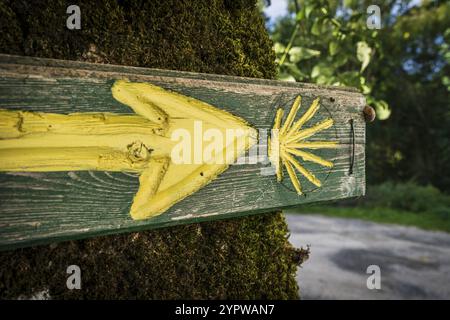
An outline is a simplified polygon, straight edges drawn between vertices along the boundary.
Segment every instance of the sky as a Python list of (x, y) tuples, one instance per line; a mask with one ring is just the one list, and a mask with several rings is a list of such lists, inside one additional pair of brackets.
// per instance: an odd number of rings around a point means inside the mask
[(273, 25), (276, 19), (277, 18), (283, 16), (287, 14), (287, 4), (288, 0), (271, 0), (271, 5), (267, 7), (264, 8), (264, 12), (266, 16), (270, 18), (269, 25)]
[[(273, 25), (276, 19), (287, 14), (287, 6), (288, 0), (271, 0), (271, 5), (269, 6), (264, 8), (264, 11), (266, 15), (270, 19), (268, 23), (269, 26)], [(409, 8), (415, 6), (420, 5), (421, 1), (422, 0), (412, 0), (407, 7)], [(399, 7), (394, 7), (393, 12), (394, 13), (400, 9)]]

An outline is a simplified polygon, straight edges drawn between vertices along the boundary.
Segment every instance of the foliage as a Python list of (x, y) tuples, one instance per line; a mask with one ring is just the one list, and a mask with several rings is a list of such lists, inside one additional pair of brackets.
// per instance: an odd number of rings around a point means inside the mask
[(395, 209), (382, 207), (348, 207), (322, 206), (313, 205), (303, 207), (297, 210), (289, 210), (288, 213), (313, 214), (318, 214), (333, 217), (358, 219), (380, 223), (395, 224), (400, 225), (417, 227), (422, 229), (450, 232), (450, 218), (434, 212), (423, 214)]
[(368, 133), (368, 159), (369, 175), (372, 183), (380, 183), (387, 180), (412, 181), (425, 185), (432, 184), (447, 192), (450, 192), (450, 177), (447, 173), (450, 167), (450, 131), (449, 92), (443, 84), (445, 75), (450, 74), (450, 64), (444, 58), (449, 55), (444, 53), (450, 42), (450, 34), (447, 30), (450, 23), (450, 2), (425, 2), (422, 6), (412, 8), (397, 18), (395, 23), (382, 35), (383, 55), (379, 61), (374, 61), (374, 76), (377, 80), (375, 87), (378, 95), (390, 103), (393, 111), (391, 118), (385, 123), (377, 123)]
[[(277, 60), (279, 68), (279, 78), (284, 80), (312, 82), (324, 85), (351, 86), (359, 88), (367, 97), (368, 101), (376, 107), (379, 119), (388, 119), (390, 111), (386, 102), (372, 95), (373, 79), (370, 75), (368, 68), (372, 59), (380, 45), (378, 30), (371, 30), (366, 27), (366, 15), (356, 10), (352, 10), (350, 6), (341, 6), (339, 1), (321, 1), (303, 0), (297, 2), (296, 9), (293, 13), (294, 19), (289, 16), (279, 21), (272, 33), (275, 42), (274, 49), (277, 55)], [(286, 42), (286, 32), (292, 32), (288, 42)]]
[[(0, 253), (0, 298), (16, 298), (20, 295), (28, 295), (47, 288), (52, 298), (129, 299), (199, 299), (224, 298), (247, 299), (253, 298), (290, 299), (299, 297), (295, 273), (305, 256), (303, 251), (294, 249), (287, 240), (287, 226), (280, 212), (244, 218), (188, 225), (130, 234), (116, 235), (17, 250)], [(274, 55), (271, 49), (272, 45), (253, 1), (163, 1), (77, 1), (82, 13), (82, 30), (70, 31), (65, 28), (67, 1), (14, 1), (0, 0), (0, 52), (32, 56), (183, 70), (269, 78), (275, 75)], [(78, 264), (82, 271), (82, 290), (66, 290), (66, 267), (71, 264)]]
[(315, 204), (303, 206), (302, 208), (288, 211), (294, 213), (319, 213), (331, 216), (355, 218), (378, 222), (399, 224), (403, 225), (416, 226), (420, 228), (450, 232), (450, 196), (441, 192), (436, 188), (430, 185), (426, 186), (421, 186), (411, 182), (403, 183), (397, 183), (390, 181), (378, 185), (369, 186), (365, 197), (340, 201), (319, 205)]
[(276, 22), (271, 31), (278, 63), (280, 79), (310, 82), (329, 85), (341, 85), (357, 87), (367, 97), (367, 103), (375, 108), (379, 120), (367, 127), (367, 174), (369, 184), (379, 184), (386, 180), (403, 181), (413, 181), (422, 185), (432, 184), (445, 191), (450, 191), (450, 130), (449, 93), (450, 75), (450, 1), (424, 1), (418, 4), (408, 0), (394, 0), (375, 3), (381, 8), (381, 30), (370, 30), (365, 23), (369, 16), (365, 11), (374, 1), (336, 1), (289, 0), (289, 14)]
[(445, 215), (450, 219), (450, 196), (443, 194), (436, 188), (430, 185), (426, 186), (421, 186), (410, 182), (406, 183), (395, 183), (390, 181), (379, 185), (373, 186), (368, 188), (367, 196), (358, 200), (358, 204), (371, 208), (378, 207), (392, 208), (400, 210), (421, 213), (433, 212)]

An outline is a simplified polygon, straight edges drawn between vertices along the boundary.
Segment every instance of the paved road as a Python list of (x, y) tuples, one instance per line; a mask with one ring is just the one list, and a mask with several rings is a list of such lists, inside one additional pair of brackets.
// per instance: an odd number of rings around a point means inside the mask
[[(381, 224), (351, 219), (333, 218), (317, 215), (307, 215), (291, 214), (287, 211), (286, 216), (291, 234), (290, 241), (297, 247), (310, 245), (311, 251), (310, 259), (299, 270), (297, 277), (300, 287), (302, 299), (450, 299), (450, 233), (424, 231), (416, 228)], [(368, 265), (379, 265), (381, 273), (381, 289), (368, 290), (366, 282), (370, 275), (366, 273)]]

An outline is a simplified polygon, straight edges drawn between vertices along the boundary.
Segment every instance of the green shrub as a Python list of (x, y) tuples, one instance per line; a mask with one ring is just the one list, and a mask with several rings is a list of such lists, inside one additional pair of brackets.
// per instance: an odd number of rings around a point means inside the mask
[(373, 186), (369, 186), (368, 188), (366, 197), (359, 199), (358, 204), (368, 207), (384, 207), (419, 213), (430, 212), (439, 213), (445, 216), (450, 216), (450, 196), (443, 194), (436, 188), (430, 185), (426, 186), (421, 186), (411, 182), (403, 183), (386, 182), (379, 185)]

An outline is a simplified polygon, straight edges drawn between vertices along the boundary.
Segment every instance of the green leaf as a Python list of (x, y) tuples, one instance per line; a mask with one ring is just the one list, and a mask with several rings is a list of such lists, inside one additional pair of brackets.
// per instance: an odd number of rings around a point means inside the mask
[(348, 59), (348, 56), (345, 54), (337, 54), (333, 59), (333, 65), (337, 68), (347, 63)]
[(359, 78), (361, 86), (362, 85), (364, 85), (366, 81), (365, 77), (361, 76)]
[(280, 75), (279, 73), (278, 79), (282, 81), (296, 82), (295, 78), (291, 75), (286, 73), (281, 73)]
[(331, 41), (329, 44), (329, 52), (331, 56), (333, 56), (337, 53), (338, 49), (338, 43), (335, 41)]
[(283, 72), (291, 75), (297, 80), (301, 80), (307, 77), (307, 75), (300, 70), (296, 64), (287, 62), (288, 63), (284, 63), (284, 68)]
[(319, 36), (321, 33), (321, 21), (318, 19), (316, 19), (313, 24), (311, 29), (311, 33), (314, 35)]
[(371, 57), (372, 50), (365, 41), (361, 41), (357, 43), (357, 59), (362, 63), (360, 72), (363, 72), (369, 64)]
[(319, 75), (316, 80), (316, 83), (320, 85), (327, 85), (331, 83), (332, 81), (333, 80), (328, 77), (324, 75)]
[(320, 74), (320, 67), (321, 66), (317, 65), (315, 66), (314, 66), (311, 73), (311, 77), (314, 78), (318, 77)]
[(284, 53), (285, 49), (285, 46), (278, 42), (275, 42), (274, 46), (273, 47), (273, 51), (274, 49), (275, 53), (279, 54)]
[(314, 8), (314, 5), (307, 5), (305, 8), (305, 17), (308, 19), (311, 13)]
[(445, 53), (444, 56), (445, 60), (449, 63), (450, 63), (450, 51), (449, 51)]
[(320, 51), (302, 47), (296, 46), (292, 47), (289, 51), (289, 58), (290, 62), (295, 63), (299, 62), (301, 60), (309, 59), (320, 55)]
[(371, 88), (365, 84), (363, 84), (361, 85), (362, 93), (366, 95), (369, 94), (370, 94), (371, 90)]
[(450, 36), (450, 28), (447, 28), (444, 33), (444, 37), (446, 37)]
[(389, 118), (391, 114), (391, 110), (390, 110), (388, 105), (386, 101), (382, 100), (375, 102), (375, 107), (377, 118), (380, 120), (385, 120)]
[(316, 78), (320, 76), (323, 76), (328, 78), (332, 76), (333, 72), (333, 69), (329, 66), (322, 63), (318, 63), (320, 64), (315, 65), (312, 70), (311, 75), (312, 78)]
[(447, 87), (447, 90), (450, 91), (450, 78), (448, 76), (444, 76), (442, 79), (442, 84)]
[(345, 5), (343, 6), (349, 8), (354, 6), (354, 2), (356, 1), (353, 0), (344, 0), (343, 4)]
[(337, 19), (333, 18), (331, 20), (332, 24), (339, 28), (341, 27), (341, 24)]
[(345, 71), (347, 72), (343, 72), (339, 73), (339, 77), (342, 83), (343, 83), (347, 86), (358, 87), (360, 86), (360, 83), (359, 72), (355, 71)]
[(366, 80), (365, 77), (361, 76), (360, 77), (360, 87), (362, 91), (362, 93), (366, 95), (370, 94), (371, 90), (371, 88), (370, 86), (366, 84)]

